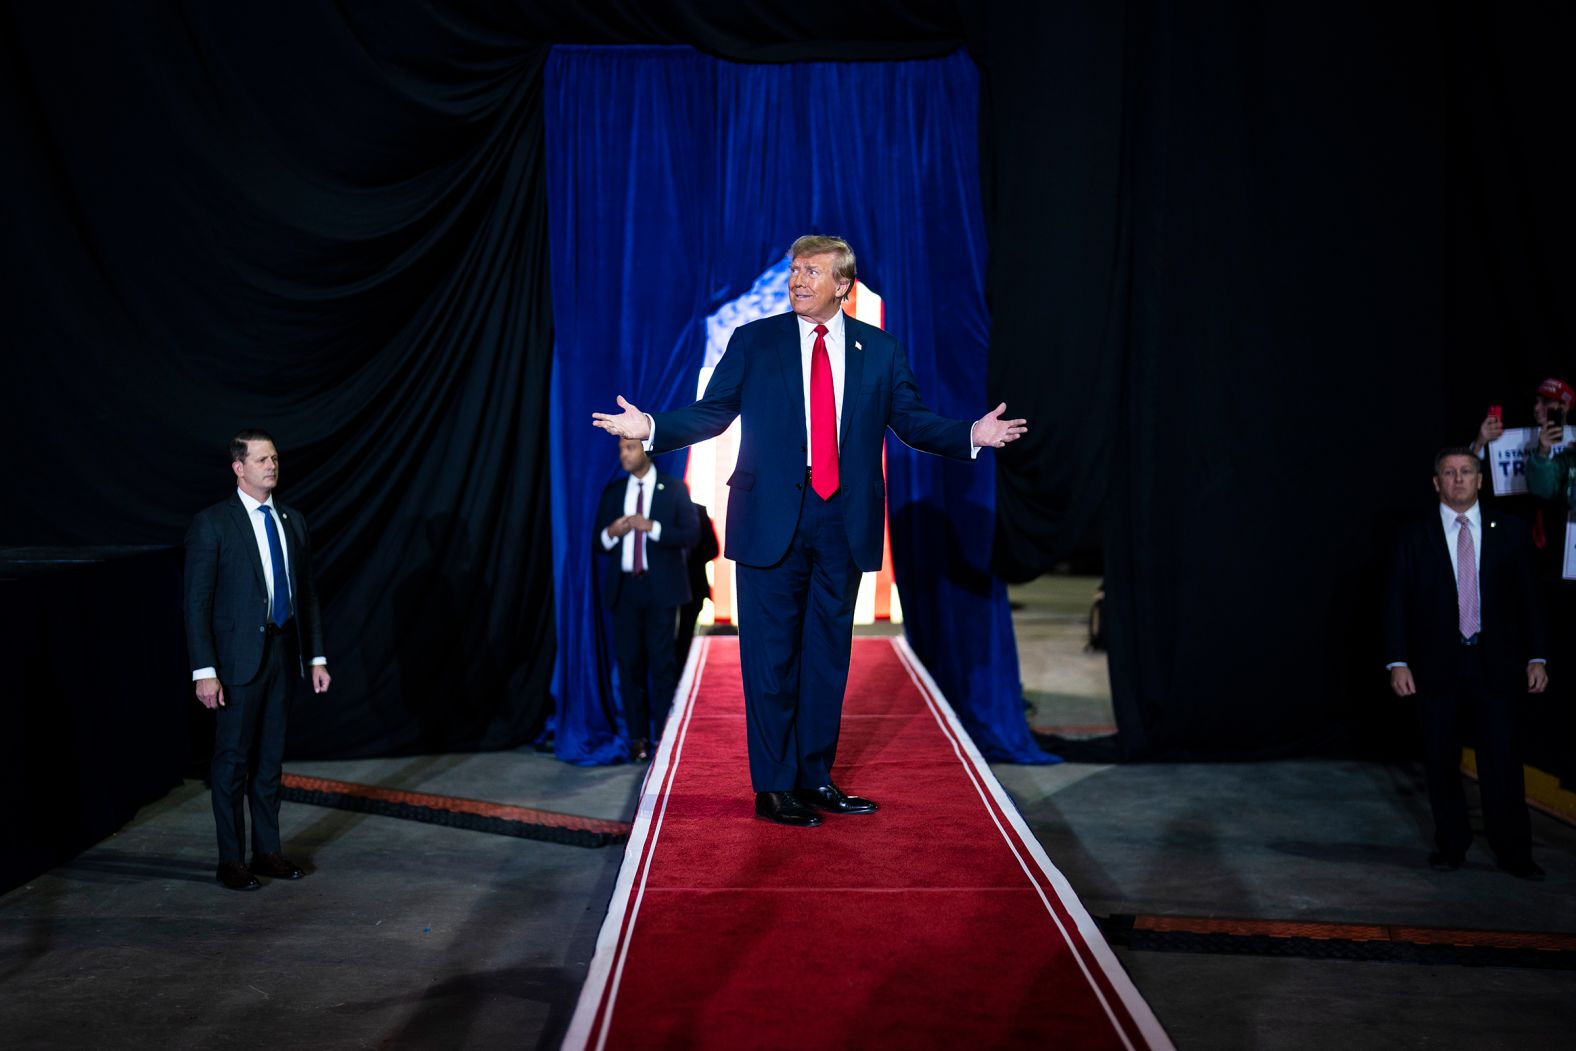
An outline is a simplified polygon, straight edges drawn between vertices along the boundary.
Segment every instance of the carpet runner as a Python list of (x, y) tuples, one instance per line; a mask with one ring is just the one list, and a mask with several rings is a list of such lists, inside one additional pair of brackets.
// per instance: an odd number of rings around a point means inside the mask
[(841, 787), (881, 803), (875, 815), (829, 816), (817, 829), (784, 828), (756, 818), (748, 779), (737, 639), (705, 636), (693, 648), (669, 727), (648, 775), (620, 875), (564, 1048), (594, 1048), (1170, 1048), (1170, 1042), (1065, 880), (1050, 862), (925, 671), (902, 639), (856, 638), (835, 775)]

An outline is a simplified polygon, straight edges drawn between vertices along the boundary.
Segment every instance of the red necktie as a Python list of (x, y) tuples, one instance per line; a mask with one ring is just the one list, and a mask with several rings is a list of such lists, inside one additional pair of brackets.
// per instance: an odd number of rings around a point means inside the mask
[(834, 388), (828, 352), (824, 338), (828, 330), (824, 325), (817, 325), (814, 330), (816, 334), (812, 355), (810, 379), (811, 441), (811, 480), (814, 491), (824, 500), (830, 498), (839, 488), (838, 446)]
[[(637, 529), (634, 537), (633, 546), (632, 573), (639, 574), (645, 572), (644, 557), (644, 532)], [(643, 486), (637, 483), (637, 499), (635, 515), (644, 515), (643, 502)]]

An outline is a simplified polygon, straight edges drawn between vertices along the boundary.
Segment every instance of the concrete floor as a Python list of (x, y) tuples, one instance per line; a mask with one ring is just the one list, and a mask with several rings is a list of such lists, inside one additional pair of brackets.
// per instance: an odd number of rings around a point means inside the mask
[[(222, 891), (212, 882), (212, 820), (201, 784), (187, 783), (105, 842), (0, 899), (0, 1045), (9, 1048), (253, 1048), (475, 1048), (556, 1046), (568, 1021), (617, 872), (621, 850), (562, 846), (292, 804), (282, 814), (287, 851), (309, 868), (309, 878), (244, 895)], [(1480, 849), (1459, 874), (1427, 870), (1427, 807), (1414, 770), (1359, 762), (1297, 761), (1261, 764), (996, 767), (1049, 853), (1095, 914), (1167, 914), (1576, 932), (1576, 830), (1535, 814), (1536, 851), (1550, 879), (1533, 885), (1500, 874)], [(1576, 976), (1570, 972), (1118, 950), (1118, 956), (1182, 1048), (1533, 1048), (1570, 1046), (1576, 1020)], [(526, 750), (513, 753), (291, 765), (294, 772), (627, 820), (645, 768), (576, 768)], [(1013, 591), (1025, 688), (1035, 726), (1096, 727), (1111, 722), (1103, 656), (1082, 651), (1092, 579), (1050, 578)]]

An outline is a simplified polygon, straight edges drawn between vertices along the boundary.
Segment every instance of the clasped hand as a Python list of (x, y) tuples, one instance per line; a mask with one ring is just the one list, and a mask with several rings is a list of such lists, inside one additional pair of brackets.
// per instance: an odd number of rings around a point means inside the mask
[(629, 514), (621, 517), (613, 521), (607, 528), (609, 536), (616, 539), (624, 536), (632, 530), (637, 530), (644, 533), (649, 533), (652, 528), (652, 521), (643, 515), (635, 514)]

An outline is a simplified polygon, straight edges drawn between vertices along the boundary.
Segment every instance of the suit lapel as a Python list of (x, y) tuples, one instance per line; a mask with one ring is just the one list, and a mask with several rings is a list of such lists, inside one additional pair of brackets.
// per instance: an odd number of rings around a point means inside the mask
[(302, 541), (293, 519), (281, 503), (275, 501), (275, 510), (288, 537), (285, 555), (289, 580), (289, 596), (292, 613), (295, 607), (298, 553), (302, 547)]
[(798, 314), (791, 312), (786, 315), (787, 323), (783, 336), (777, 343), (779, 363), (781, 368), (788, 404), (799, 407), (796, 415), (802, 445), (808, 447), (808, 436), (805, 429), (805, 419), (808, 409), (802, 367)]
[(249, 553), (249, 559), (254, 569), (259, 586), (265, 595), (267, 594), (266, 579), (255, 532), (245, 507), (238, 493), (229, 501), (229, 506), (232, 522), (242, 541), (241, 548)]
[(840, 424), (840, 435), (844, 440), (851, 433), (853, 414), (861, 384), (865, 352), (862, 347), (857, 328), (861, 323), (844, 314), (844, 370), (843, 399)]

